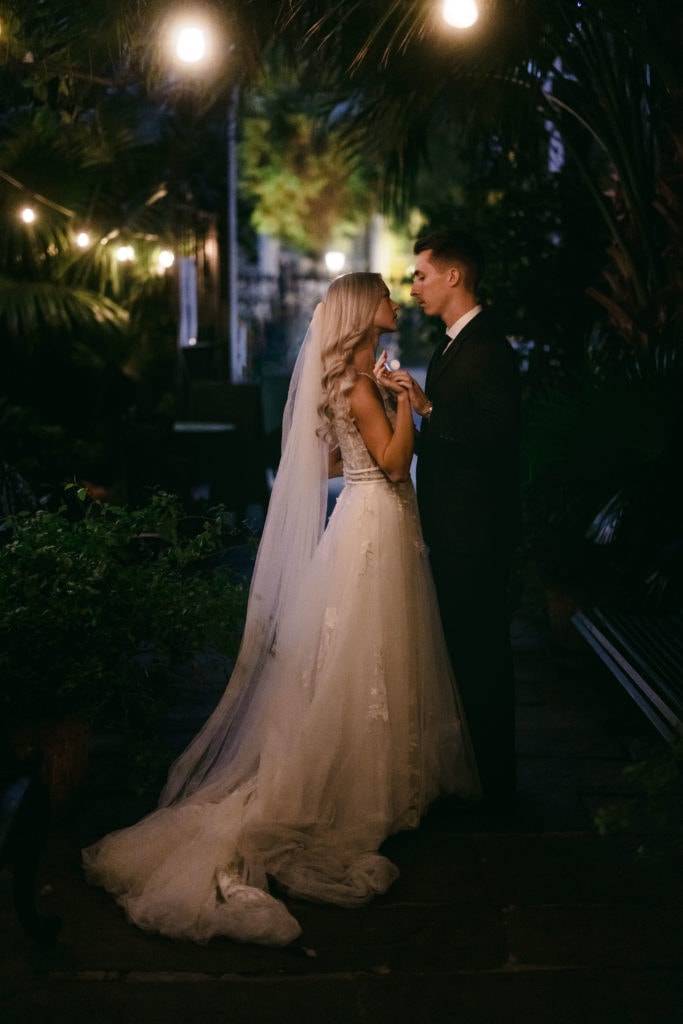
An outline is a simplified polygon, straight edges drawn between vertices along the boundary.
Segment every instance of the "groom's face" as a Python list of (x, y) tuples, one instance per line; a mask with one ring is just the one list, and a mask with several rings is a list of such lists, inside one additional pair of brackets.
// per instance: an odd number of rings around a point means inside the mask
[(439, 269), (431, 260), (432, 250), (425, 250), (416, 255), (411, 295), (422, 308), (425, 314), (429, 316), (443, 316), (447, 306), (453, 295), (453, 275), (459, 272), (453, 268), (445, 267)]

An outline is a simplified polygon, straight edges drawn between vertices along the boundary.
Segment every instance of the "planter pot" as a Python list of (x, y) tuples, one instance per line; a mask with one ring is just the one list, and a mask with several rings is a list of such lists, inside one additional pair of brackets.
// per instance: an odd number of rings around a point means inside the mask
[(59, 719), (47, 719), (20, 724), (12, 730), (10, 744), (16, 756), (23, 761), (28, 761), (34, 753), (38, 752), (40, 764), (39, 773), (49, 795), (52, 816), (54, 820), (61, 820), (66, 816), (80, 793), (87, 767), (91, 730), (90, 723), (76, 717), (67, 717)]

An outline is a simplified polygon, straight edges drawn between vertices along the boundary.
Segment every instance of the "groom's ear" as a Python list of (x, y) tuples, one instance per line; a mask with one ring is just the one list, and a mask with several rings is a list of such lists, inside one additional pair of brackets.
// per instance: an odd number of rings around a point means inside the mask
[(459, 284), (462, 279), (462, 274), (459, 268), (455, 267), (450, 267), (448, 273), (448, 283), (450, 287), (455, 287)]

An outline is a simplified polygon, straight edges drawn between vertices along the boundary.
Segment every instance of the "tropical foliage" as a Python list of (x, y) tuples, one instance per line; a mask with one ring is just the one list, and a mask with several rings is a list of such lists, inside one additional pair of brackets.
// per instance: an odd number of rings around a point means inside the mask
[(279, 88), (271, 77), (268, 94), (261, 88), (252, 90), (245, 104), (241, 150), (242, 188), (248, 193), (253, 206), (252, 222), (260, 233), (273, 236), (298, 251), (318, 255), (325, 250), (334, 232), (343, 233), (345, 220), (351, 234), (355, 225), (367, 223), (378, 202), (376, 183), (372, 182), (368, 163), (359, 161), (347, 135), (326, 122), (318, 100), (307, 97), (291, 84)]
[[(679, 240), (682, 193), (680, 108), (683, 83), (680, 60), (681, 26), (662, 0), (602, 0), (577, 4), (559, 0), (487, 0), (479, 25), (469, 34), (448, 32), (440, 19), (438, 5), (412, 0), (394, 0), (381, 4), (298, 1), (289, 5), (290, 25), (309, 29), (304, 35), (310, 77), (324, 64), (326, 80), (348, 78), (354, 91), (353, 121), (364, 125), (369, 147), (385, 155), (393, 197), (399, 204), (414, 194), (417, 166), (436, 159), (444, 137), (468, 140), (477, 155), (482, 144), (495, 140), (501, 153), (521, 154), (544, 133), (550, 161), (567, 163), (577, 184), (581, 183), (609, 234), (609, 252), (604, 255), (603, 281), (593, 280), (590, 293), (606, 312), (606, 331), (622, 345), (609, 351), (641, 360), (660, 344), (677, 344), (671, 325), (680, 322), (683, 273)], [(570, 216), (553, 233), (559, 247), (572, 241), (566, 234)]]
[[(9, 408), (33, 410), (39, 421), (62, 433), (64, 461), (57, 480), (88, 474), (88, 463), (117, 461), (111, 443), (120, 447), (123, 434), (131, 434), (131, 416), (146, 418), (172, 413), (175, 383), (175, 319), (171, 280), (159, 272), (156, 260), (163, 247), (178, 253), (195, 242), (201, 226), (190, 204), (203, 210), (220, 190), (219, 161), (197, 155), (181, 125), (188, 108), (182, 96), (172, 105), (173, 81), (165, 93), (152, 74), (152, 55), (146, 65), (130, 44), (135, 5), (33, 4), (18, 2), (0, 6), (0, 85), (3, 97), (0, 125), (0, 355), (3, 361), (2, 394)], [(52, 468), (45, 459), (33, 478), (37, 486)], [(35, 219), (30, 225), (19, 219), (20, 210), (29, 207)], [(3, 433), (1, 440), (6, 453), (16, 448), (13, 438)], [(134, 247), (135, 259), (121, 262), (121, 255)], [(130, 437), (130, 451), (140, 450), (139, 437)], [(200, 123), (208, 100), (201, 94)]]

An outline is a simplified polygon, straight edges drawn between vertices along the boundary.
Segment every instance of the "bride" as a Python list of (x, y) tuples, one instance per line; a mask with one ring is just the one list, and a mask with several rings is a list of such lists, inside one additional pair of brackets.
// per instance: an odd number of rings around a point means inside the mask
[[(478, 796), (478, 778), (444, 642), (409, 472), (415, 437), (406, 387), (384, 374), (381, 389), (372, 377), (379, 334), (396, 329), (397, 306), (379, 274), (351, 273), (336, 279), (315, 312), (295, 366), (283, 422), (283, 450), (255, 566), (241, 648), (226, 692), (206, 724), (171, 768), (157, 809), (137, 824), (106, 836), (83, 852), (86, 878), (112, 892), (133, 922), (144, 930), (205, 942), (215, 935), (276, 946), (292, 942), (302, 930), (283, 902), (269, 893), (269, 879), (287, 895), (348, 906), (363, 904), (392, 885), (399, 870), (377, 850), (389, 834), (417, 826), (428, 805), (441, 795)], [(341, 460), (345, 485), (325, 528), (329, 464)]]

